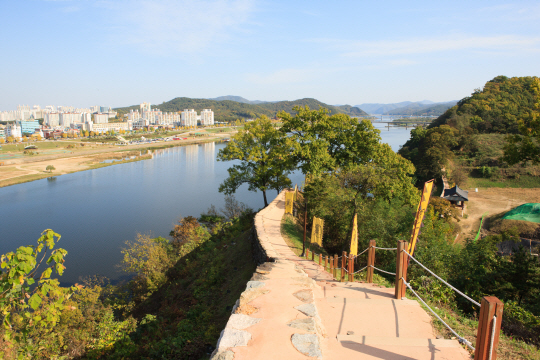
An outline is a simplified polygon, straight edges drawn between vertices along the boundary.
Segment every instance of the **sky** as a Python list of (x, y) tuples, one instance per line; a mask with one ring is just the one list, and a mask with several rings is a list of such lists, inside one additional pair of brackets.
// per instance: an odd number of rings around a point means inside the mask
[(540, 76), (540, 1), (360, 1), (176, 0), (0, 0), (0, 81), (0, 110), (14, 110), (18, 104), (36, 105), (69, 105), (80, 107), (95, 105), (118, 107), (148, 102), (158, 104), (176, 97), (211, 98), (226, 95), (237, 95), (252, 100), (276, 101), (314, 98), (329, 104), (387, 103), (424, 100), (439, 101), (457, 100), (469, 95), (495, 76)]

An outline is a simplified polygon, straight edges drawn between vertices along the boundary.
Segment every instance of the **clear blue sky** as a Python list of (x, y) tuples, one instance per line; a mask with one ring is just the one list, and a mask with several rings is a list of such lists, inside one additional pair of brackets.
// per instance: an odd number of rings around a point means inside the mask
[(222, 1), (180, 0), (23, 0), (1, 0), (0, 5), (0, 41), (2, 52), (0, 63), (0, 110), (10, 110), (21, 104), (90, 106), (125, 106), (147, 101), (157, 104), (179, 96), (206, 98), (228, 95), (239, 95), (252, 100), (289, 100), (312, 97), (331, 104), (383, 103), (424, 100), (443, 101), (463, 98), (497, 75), (516, 76), (540, 76), (540, 3), (536, 1), (265, 1), (254, 0)]

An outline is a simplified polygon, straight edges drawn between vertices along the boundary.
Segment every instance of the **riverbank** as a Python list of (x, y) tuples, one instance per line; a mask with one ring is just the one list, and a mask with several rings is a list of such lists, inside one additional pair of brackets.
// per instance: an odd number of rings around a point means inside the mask
[[(207, 137), (189, 137), (185, 140), (175, 140), (164, 142), (128, 145), (123, 146), (84, 142), (77, 140), (72, 140), (53, 142), (37, 142), (38, 149), (43, 148), (42, 152), (35, 155), (25, 155), (22, 150), (4, 153), (4, 157), (0, 162), (4, 165), (0, 166), (0, 187), (8, 186), (56, 176), (130, 162), (142, 160), (151, 159), (152, 155), (148, 151), (192, 144), (220, 141), (231, 136), (235, 131), (220, 133), (209, 132)], [(54, 167), (53, 171), (46, 170), (49, 165)]]

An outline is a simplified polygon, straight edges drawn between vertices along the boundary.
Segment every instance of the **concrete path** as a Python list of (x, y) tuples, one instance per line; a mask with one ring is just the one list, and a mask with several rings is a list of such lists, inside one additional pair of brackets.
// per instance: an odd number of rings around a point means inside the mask
[[(316, 358), (321, 359), (424, 359), (428, 360), (443, 359), (471, 359), (469, 355), (456, 340), (437, 339), (432, 326), (430, 316), (414, 300), (394, 300), (394, 290), (374, 285), (355, 282), (337, 282), (318, 264), (295, 255), (282, 238), (280, 230), (281, 219), (284, 213), (284, 192), (256, 216), (256, 226), (260, 240), (270, 256), (277, 260), (273, 263), (266, 263), (258, 268), (254, 281), (250, 282), (220, 339), (214, 359), (266, 359), (279, 360)], [(234, 325), (241, 317), (248, 319), (249, 326)]]

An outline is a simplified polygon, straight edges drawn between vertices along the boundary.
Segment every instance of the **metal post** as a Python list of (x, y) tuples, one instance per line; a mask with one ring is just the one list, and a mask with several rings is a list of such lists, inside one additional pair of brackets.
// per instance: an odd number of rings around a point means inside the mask
[(367, 280), (366, 278), (367, 283), (373, 283), (373, 277), (374, 269), (373, 267), (375, 263), (375, 251), (376, 241), (374, 240), (370, 240), (369, 245), (367, 267), (368, 265), (367, 272)]
[(501, 327), (503, 310), (504, 304), (497, 298), (492, 296), (482, 297), (479, 320), (474, 358), (476, 360), (496, 360), (500, 329)]

